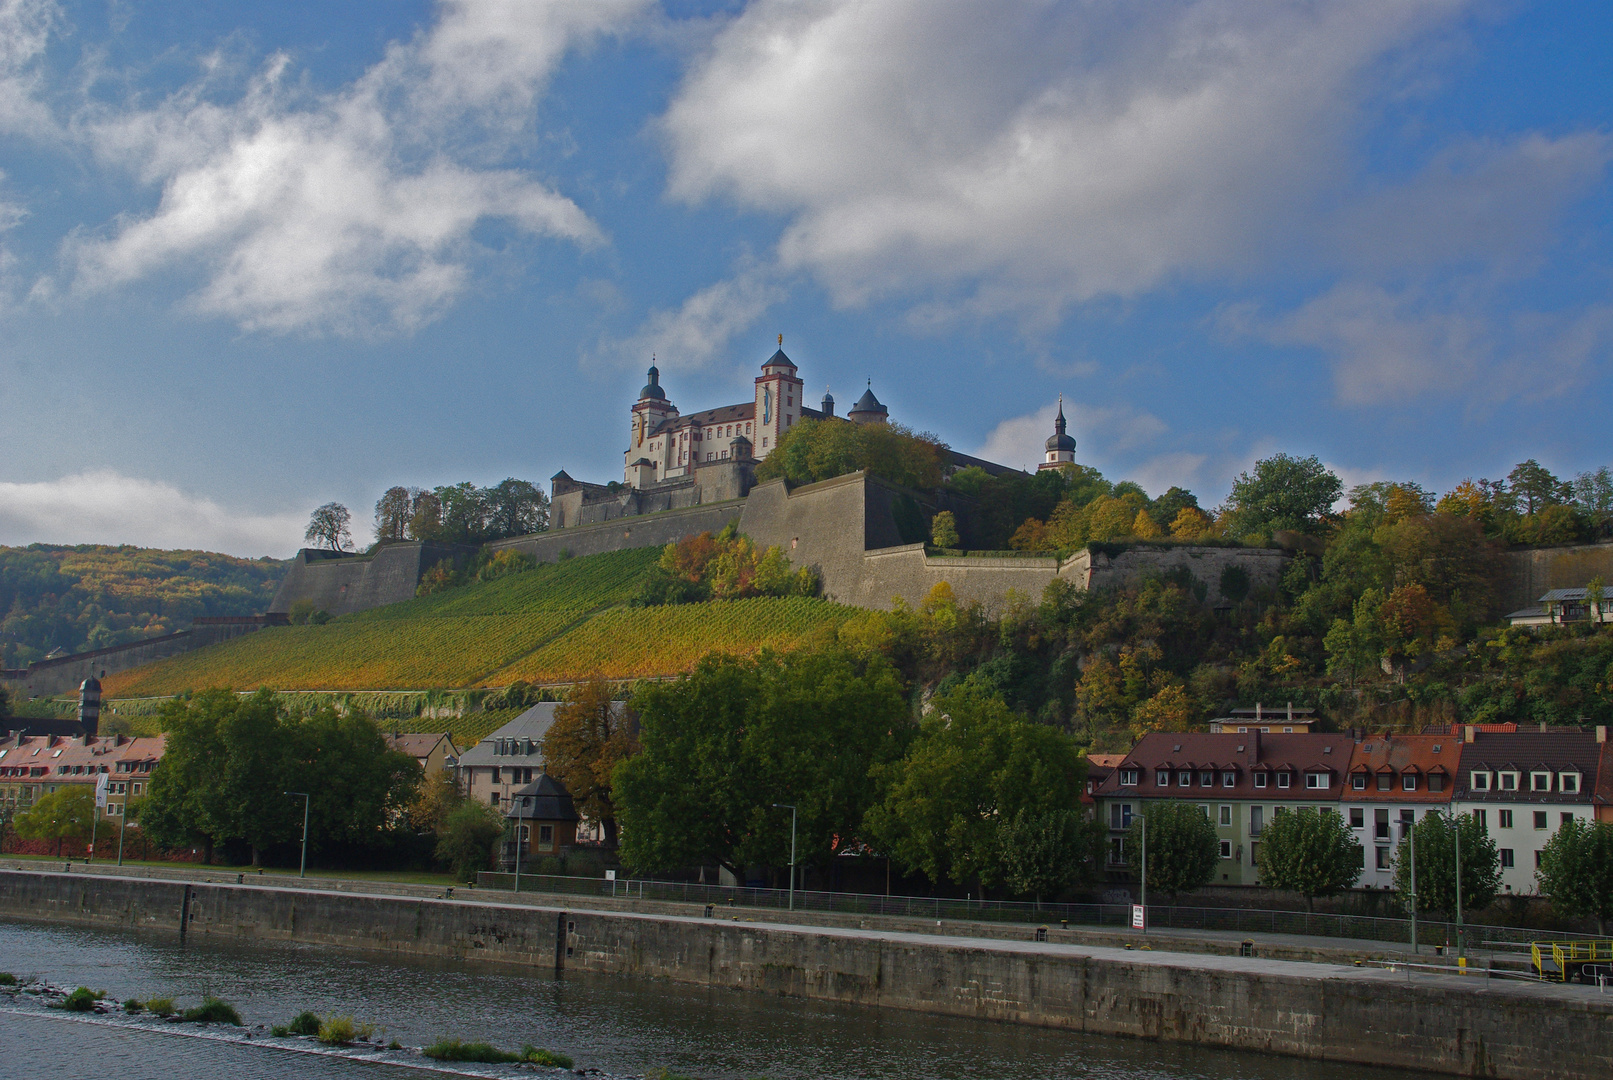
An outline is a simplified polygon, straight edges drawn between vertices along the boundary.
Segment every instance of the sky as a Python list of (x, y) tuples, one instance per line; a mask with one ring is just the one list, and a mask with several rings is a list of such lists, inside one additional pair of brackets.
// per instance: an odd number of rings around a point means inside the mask
[(1180, 484), (1214, 507), (1239, 473), (1270, 453), (1315, 454), (1349, 483), (1412, 479), (1437, 492), (1533, 457), (1565, 478), (1613, 462), (1613, 6), (1595, 2), (1160, 0), (1150, 3), (913, 0), (244, 2), (0, 0), (0, 543), (130, 543), (288, 557), (317, 504), (344, 502), (364, 543), (375, 501), (387, 486), (620, 477), (630, 408), (653, 354), (666, 392), (685, 413), (744, 400), (780, 332), (813, 401), (829, 388), (845, 408), (869, 382), (896, 420), (1007, 465), (1034, 465), (1061, 393), (1081, 462), (1157, 493)]

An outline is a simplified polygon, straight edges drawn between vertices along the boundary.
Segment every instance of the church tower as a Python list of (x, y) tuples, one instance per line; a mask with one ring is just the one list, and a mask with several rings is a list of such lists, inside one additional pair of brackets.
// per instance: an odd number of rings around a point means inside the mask
[(1076, 439), (1066, 433), (1066, 420), (1062, 410), (1062, 393), (1059, 397), (1058, 410), (1054, 425), (1054, 435), (1046, 440), (1044, 461), (1038, 465), (1038, 471), (1057, 468), (1075, 462)]
[(782, 350), (782, 333), (778, 338), (779, 349), (762, 367), (762, 374), (755, 379), (755, 433), (752, 440), (752, 454), (759, 460), (766, 457), (778, 444), (779, 437), (801, 417), (803, 382), (796, 375), (797, 367)]
[[(639, 487), (660, 478), (665, 472), (666, 454), (657, 444), (666, 440), (651, 441), (656, 429), (666, 418), (678, 416), (678, 411), (667, 398), (659, 383), (659, 371), (653, 363), (648, 370), (648, 382), (641, 390), (639, 398), (632, 408), (630, 442), (624, 461), (624, 478), (630, 486)], [(649, 468), (639, 465), (640, 461), (649, 462)]]

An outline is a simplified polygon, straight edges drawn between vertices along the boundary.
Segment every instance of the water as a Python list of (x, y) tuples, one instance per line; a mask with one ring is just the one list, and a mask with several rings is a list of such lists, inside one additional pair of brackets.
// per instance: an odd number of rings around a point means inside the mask
[[(184, 1007), (208, 993), (234, 1003), (248, 1025), (283, 1023), (302, 1009), (356, 1016), (406, 1045), (422, 1046), (444, 1036), (487, 1041), (511, 1050), (530, 1044), (570, 1054), (578, 1064), (620, 1079), (660, 1069), (710, 1080), (933, 1080), (1408, 1080), (1422, 1074), (1016, 1026), (618, 978), (532, 971), (512, 966), (396, 959), (295, 944), (179, 945), (176, 938), (0, 922), (0, 971), (38, 976), (54, 984), (106, 989), (109, 999), (172, 997)], [(22, 1080), (115, 1076), (123, 1080), (178, 1080), (193, 1077), (389, 1080), (436, 1075), (402, 1067), (309, 1056), (240, 1041), (233, 1031), (225, 1040), (177, 1037), (160, 1031), (100, 1026), (65, 1016), (0, 1012), (0, 1076)], [(484, 1075), (522, 1075), (507, 1069), (483, 1068)], [(523, 1075), (566, 1076), (547, 1070)]]

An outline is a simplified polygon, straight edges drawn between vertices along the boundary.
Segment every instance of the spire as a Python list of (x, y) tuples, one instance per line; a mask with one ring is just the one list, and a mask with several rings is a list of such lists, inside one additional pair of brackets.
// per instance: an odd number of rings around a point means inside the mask
[(1055, 430), (1058, 435), (1062, 435), (1066, 434), (1066, 420), (1062, 410), (1062, 393), (1060, 393), (1058, 399), (1058, 410), (1055, 422)]

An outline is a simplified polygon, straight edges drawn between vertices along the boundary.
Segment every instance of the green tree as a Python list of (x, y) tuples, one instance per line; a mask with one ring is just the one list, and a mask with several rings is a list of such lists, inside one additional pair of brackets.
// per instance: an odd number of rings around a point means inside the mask
[(14, 823), (18, 835), (27, 840), (55, 841), (55, 854), (60, 855), (63, 841), (73, 839), (87, 839), (91, 834), (96, 811), (93, 786), (88, 785), (73, 785), (61, 787), (38, 800), (32, 807), (18, 815)]
[(1564, 822), (1543, 848), (1536, 876), (1542, 892), (1550, 898), (1554, 909), (1561, 915), (1572, 918), (1596, 918), (1600, 934), (1606, 936), (1609, 922), (1613, 917), (1613, 823), (1577, 818)]
[[(1061, 731), (1020, 718), (973, 676), (955, 689), (935, 697), (906, 756), (877, 770), (886, 787), (883, 798), (869, 812), (865, 825), (872, 841), (899, 864), (939, 882), (944, 879), (990, 887), (1003, 883), (1008, 871), (998, 821), (1016, 822), (1025, 814), (1024, 828), (1035, 829), (1038, 819), (1078, 806), (1086, 767), (1072, 740)], [(1037, 876), (1026, 873), (1021, 884)]]
[(513, 478), (509, 478), (484, 492), (491, 538), (515, 537), (545, 531), (549, 520), (549, 498), (543, 490), (530, 482)]
[(1524, 514), (1532, 516), (1548, 508), (1568, 501), (1573, 495), (1572, 485), (1563, 482), (1532, 458), (1515, 466), (1508, 476), (1508, 489), (1518, 507)]
[(1317, 532), (1329, 520), (1332, 505), (1342, 496), (1342, 481), (1315, 457), (1297, 458), (1280, 453), (1256, 463), (1252, 473), (1242, 473), (1233, 484), (1228, 506), (1230, 513), (1228, 533), (1235, 536), (1269, 535), (1278, 530)]
[(941, 511), (935, 515), (931, 524), (932, 540), (935, 545), (942, 548), (955, 549), (961, 545), (955, 517), (951, 511)]
[(947, 446), (930, 433), (915, 433), (898, 423), (853, 424), (837, 419), (817, 420), (805, 417), (780, 436), (778, 444), (756, 467), (758, 481), (782, 477), (794, 484), (812, 483), (863, 469), (892, 482), (924, 492), (940, 486)]
[(1316, 897), (1335, 895), (1352, 886), (1361, 874), (1363, 849), (1339, 813), (1305, 807), (1276, 814), (1262, 834), (1260, 876), (1262, 883), (1271, 888), (1297, 892), (1305, 896), (1311, 911)]
[(649, 872), (716, 863), (743, 877), (747, 866), (785, 865), (790, 853), (790, 815), (773, 804), (797, 805), (800, 861), (808, 865), (826, 860), (850, 842), (877, 792), (871, 769), (898, 755), (909, 725), (907, 701), (894, 671), (880, 656), (860, 658), (841, 650), (804, 650), (782, 655), (765, 651), (754, 659), (711, 654), (681, 679), (641, 686), (631, 703), (640, 720), (641, 753), (616, 765), (612, 791), (621, 827), (621, 856), (628, 865)]
[(435, 855), (439, 861), (448, 864), (457, 880), (473, 882), (478, 871), (487, 869), (491, 865), (497, 844), (504, 832), (504, 823), (493, 808), (468, 800), (449, 813), (441, 829)]
[(1030, 896), (1039, 903), (1042, 899), (1055, 897), (1081, 878), (1095, 876), (1106, 834), (1097, 821), (1075, 809), (1055, 809), (1042, 812), (1021, 809), (1017, 814), (999, 821), (997, 842), (1003, 866), (1003, 881), (1008, 890), (1018, 896)]
[(1147, 803), (1141, 816), (1135, 817), (1126, 839), (1127, 862), (1132, 872), (1141, 875), (1145, 829), (1146, 830), (1147, 886), (1173, 897), (1202, 887), (1213, 880), (1219, 860), (1219, 839), (1214, 826), (1199, 805), (1172, 800)]
[(1410, 842), (1416, 843), (1416, 899), (1419, 912), (1455, 913), (1457, 895), (1456, 859), (1459, 838), (1461, 871), (1461, 901), (1464, 911), (1478, 910), (1491, 904), (1500, 890), (1501, 878), (1497, 846), (1488, 835), (1486, 827), (1471, 814), (1448, 815), (1436, 810), (1427, 813), (1397, 848), (1394, 885), (1403, 902), (1410, 908), (1411, 880)]

